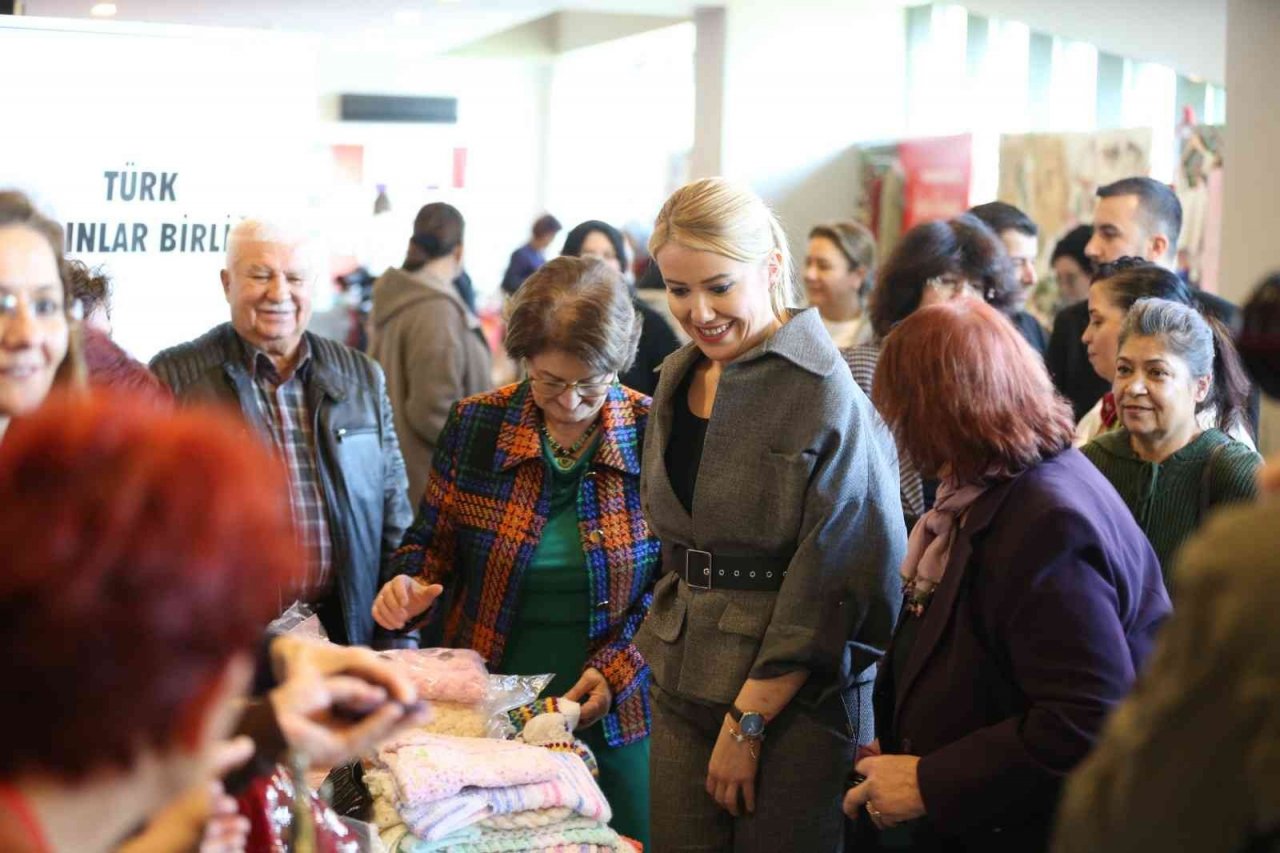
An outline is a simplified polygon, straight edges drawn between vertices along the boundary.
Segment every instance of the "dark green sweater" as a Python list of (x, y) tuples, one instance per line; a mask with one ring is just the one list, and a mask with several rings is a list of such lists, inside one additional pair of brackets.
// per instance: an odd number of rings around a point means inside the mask
[(1255, 475), (1262, 459), (1246, 445), (1230, 438), (1217, 429), (1206, 430), (1195, 440), (1159, 464), (1142, 460), (1132, 450), (1128, 430), (1121, 428), (1101, 434), (1081, 450), (1114, 486), (1149, 539), (1160, 561), (1167, 580), (1174, 554), (1183, 541), (1199, 526), (1205, 485), (1205, 467), (1215, 446), (1225, 445), (1214, 460), (1214, 467), (1207, 480), (1209, 507), (1233, 502), (1253, 500), (1257, 492)]

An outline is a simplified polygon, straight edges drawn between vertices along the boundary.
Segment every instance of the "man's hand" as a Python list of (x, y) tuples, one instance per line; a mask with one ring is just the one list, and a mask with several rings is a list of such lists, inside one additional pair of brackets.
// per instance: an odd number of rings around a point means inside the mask
[(407, 623), (429, 609), (443, 592), (443, 586), (439, 584), (427, 584), (415, 577), (408, 575), (398, 575), (386, 583), (379, 592), (372, 607), (372, 614), (376, 622), (386, 630), (400, 630)]
[(564, 698), (579, 703), (581, 707), (578, 729), (587, 728), (608, 713), (612, 703), (612, 693), (605, 677), (598, 669), (591, 667), (585, 670), (579, 680), (564, 694)]

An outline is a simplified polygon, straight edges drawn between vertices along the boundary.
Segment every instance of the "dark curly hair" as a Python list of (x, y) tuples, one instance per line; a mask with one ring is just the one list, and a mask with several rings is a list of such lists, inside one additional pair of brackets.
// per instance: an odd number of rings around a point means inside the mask
[(978, 218), (970, 214), (963, 214), (952, 219), (922, 223), (909, 230), (881, 268), (871, 296), (870, 315), (873, 328), (878, 338), (884, 338), (895, 325), (903, 320), (918, 308), (928, 279), (948, 274), (961, 276), (981, 288), (986, 302), (1006, 314), (1012, 313), (1020, 289), (1006, 251), (994, 233)]

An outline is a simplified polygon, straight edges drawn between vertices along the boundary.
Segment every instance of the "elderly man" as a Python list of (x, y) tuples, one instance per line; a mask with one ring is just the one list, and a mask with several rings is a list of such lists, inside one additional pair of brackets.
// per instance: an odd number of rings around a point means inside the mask
[(231, 230), (221, 281), (232, 317), (195, 340), (160, 352), (150, 364), (152, 371), (171, 388), (179, 401), (218, 400), (237, 407), (251, 426), (273, 444), (289, 468), (293, 516), (308, 559), (308, 574), (300, 585), (300, 597), (314, 604), (329, 636), (337, 643), (383, 647), (413, 643), (376, 627), (370, 612), (376, 591), (394, 575), (387, 560), (412, 518), (405, 471), (382, 371), (368, 356), (307, 331), (316, 271), (309, 265), (306, 241), (274, 224), (248, 219)]

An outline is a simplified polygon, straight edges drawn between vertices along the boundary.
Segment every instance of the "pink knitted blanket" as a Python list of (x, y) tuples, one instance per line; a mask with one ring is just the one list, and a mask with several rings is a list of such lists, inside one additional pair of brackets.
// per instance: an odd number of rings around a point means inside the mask
[[(456, 737), (413, 731), (384, 744), (377, 757), (391, 773), (397, 787), (400, 807), (422, 806), (456, 795), (465, 788), (501, 788), (554, 781), (561, 772), (556, 753), (535, 746), (493, 739)], [(580, 765), (581, 759), (572, 756)]]
[(607, 824), (612, 818), (611, 810), (599, 787), (581, 759), (576, 754), (543, 751), (557, 766), (553, 779), (501, 787), (468, 787), (453, 797), (417, 805), (400, 804), (399, 813), (416, 837), (429, 841), (439, 840), (461, 829), (497, 815), (510, 815), (552, 809), (569, 809), (578, 816)]

